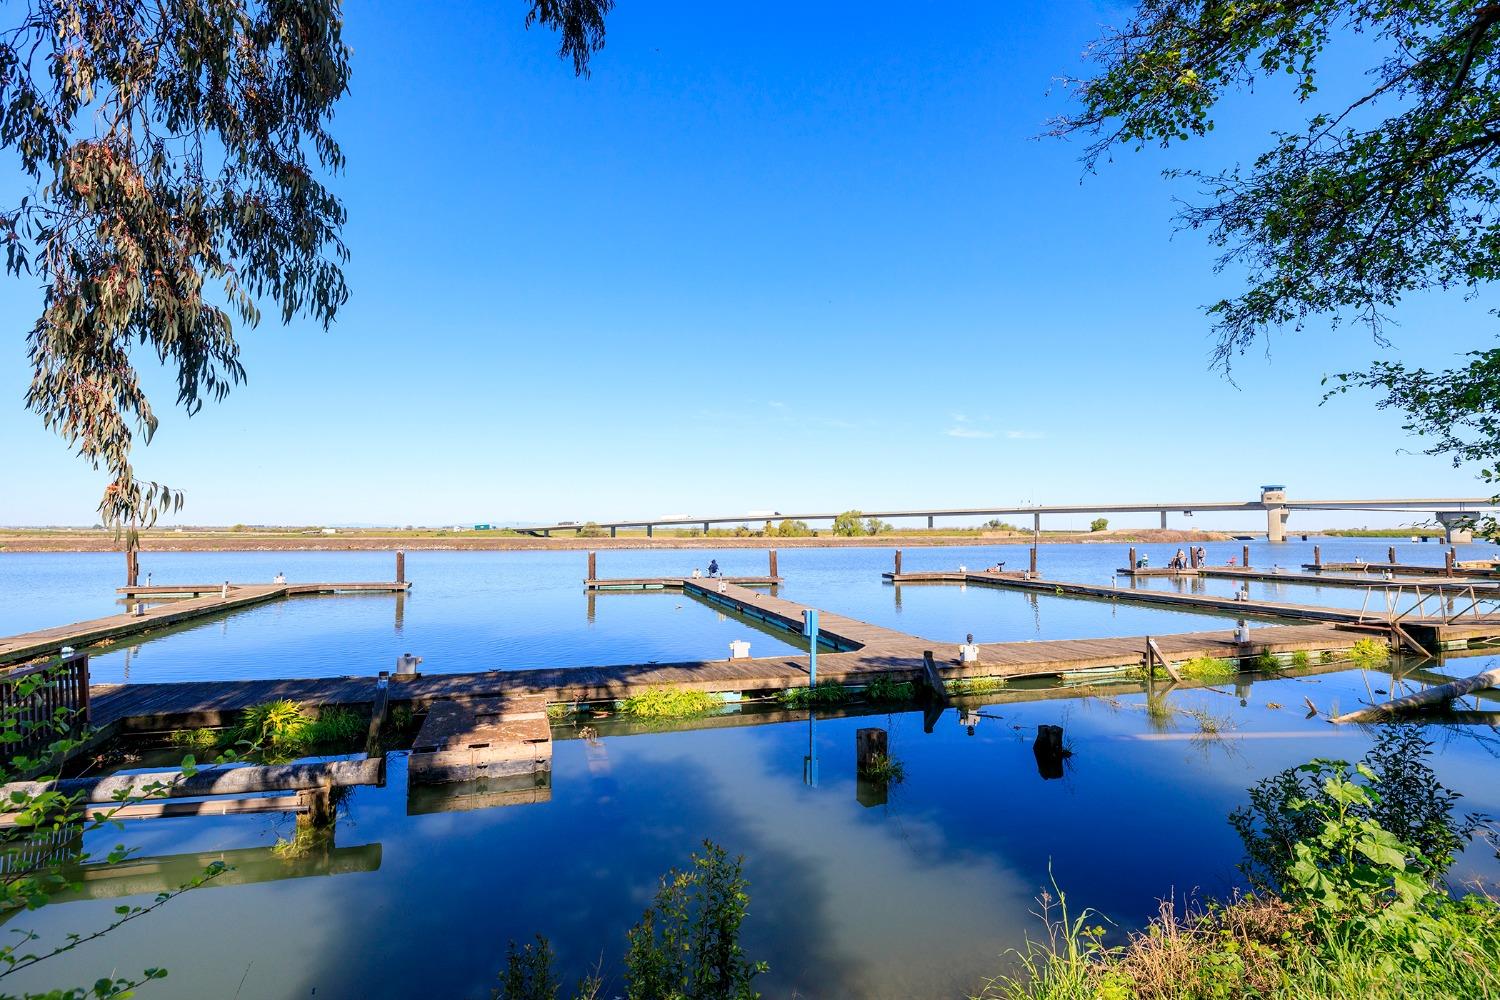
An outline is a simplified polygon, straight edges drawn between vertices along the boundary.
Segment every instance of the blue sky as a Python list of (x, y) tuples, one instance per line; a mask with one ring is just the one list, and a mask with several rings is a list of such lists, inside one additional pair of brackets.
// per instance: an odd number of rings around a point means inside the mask
[[(1416, 453), (1393, 416), (1354, 396), (1319, 407), (1321, 375), (1365, 364), (1380, 351), (1359, 328), (1287, 334), (1239, 362), (1234, 387), (1209, 370), (1210, 334), (1200, 306), (1237, 287), (1198, 234), (1174, 233), (1175, 201), (1194, 192), (1159, 175), (1166, 165), (1220, 165), (1252, 156), (1297, 107), (1274, 88), (1227, 106), (1210, 141), (1168, 152), (1123, 153), (1085, 179), (1076, 144), (1035, 138), (1068, 104), (1053, 78), (1076, 70), (1079, 51), (1116, 12), (1090, 3), (871, 5), (626, 3), (619, 5), (589, 80), (575, 80), (549, 32), (522, 30), (523, 4), (452, 4), (415, 18), (402, 5), (350, 4), (345, 35), (354, 48), (354, 83), (333, 124), (350, 162), (336, 183), (349, 211), (351, 300), (330, 333), (307, 321), (240, 331), (249, 382), (191, 419), (170, 410), (170, 380), (151, 375), (163, 427), (137, 460), (138, 473), (187, 490), (183, 523), (425, 523), (1043, 502), (1252, 499), (1260, 482), (1284, 482), (1299, 496), (1480, 495), (1472, 473)], [(28, 377), (23, 340), (40, 300), (27, 280), (5, 279), (0, 318), (12, 332), (0, 361), (5, 463), (11, 482), (0, 523), (90, 523), (102, 482), (21, 406)], [(1433, 366), (1489, 339), (1488, 304), (1449, 297), (1405, 306), (1391, 356)]]

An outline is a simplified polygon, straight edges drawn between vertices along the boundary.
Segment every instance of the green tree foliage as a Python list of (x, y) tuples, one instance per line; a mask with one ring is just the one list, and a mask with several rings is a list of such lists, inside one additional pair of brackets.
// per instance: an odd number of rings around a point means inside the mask
[(1107, 530), (1109, 524), (1108, 519), (1102, 517), (1091, 520), (1089, 528), (1090, 532), (1101, 532)]
[(783, 519), (776, 528), (776, 535), (783, 537), (806, 537), (812, 534), (811, 529), (805, 521), (793, 519)]
[[(1247, 4), (1212, 0), (1156, 0), (1140, 3), (1125, 27), (1109, 30), (1086, 53), (1098, 72), (1073, 82), (1079, 108), (1055, 123), (1055, 134), (1090, 137), (1083, 160), (1090, 169), (1119, 147), (1168, 146), (1209, 133), (1221, 98), (1286, 81), (1309, 110), (1304, 119), (1275, 132), (1269, 148), (1249, 163), (1219, 172), (1168, 171), (1197, 183), (1203, 200), (1181, 217), (1187, 227), (1205, 230), (1222, 255), (1219, 265), (1245, 275), (1245, 288), (1210, 305), (1222, 367), (1274, 328), (1302, 328), (1312, 318), (1363, 322), (1380, 339), (1391, 309), (1412, 293), (1454, 289), (1472, 293), (1500, 272), (1500, 6), (1415, 0)], [(1335, 375), (1335, 392), (1358, 386), (1380, 393), (1380, 404), (1405, 412), (1409, 431), (1430, 436), (1431, 452), (1483, 463), (1491, 475), (1500, 449), (1500, 349), (1471, 353), (1466, 364), (1438, 372), (1379, 361), (1365, 371)], [(1333, 49), (1343, 76), (1323, 99), (1319, 75)]]
[(858, 536), (865, 533), (866, 525), (862, 511), (855, 509), (846, 511), (837, 515), (833, 522), (832, 529), (833, 533), (838, 536), (849, 537)]
[(871, 517), (866, 520), (864, 527), (864, 533), (871, 535), (876, 535), (893, 530), (893, 526), (889, 523), (875, 517)]
[[(26, 405), (110, 479), (99, 507), (105, 524), (134, 527), (181, 505), (181, 493), (135, 476), (130, 453), (137, 437), (148, 441), (158, 424), (134, 361), (154, 353), (175, 375), (178, 402), (191, 414), (244, 379), (234, 322), (254, 327), (266, 303), (286, 322), (303, 314), (328, 327), (349, 295), (341, 269), (348, 256), (340, 235), (346, 211), (326, 182), (345, 162), (328, 125), (336, 102), (348, 88), (350, 65), (339, 0), (273, 3), (256, 0), (173, 0), (144, 4), (88, 0), (16, 0), (0, 24), (0, 148), (14, 154), (27, 184), (16, 205), (0, 206), (0, 234), (9, 274), (28, 275), (41, 286), (41, 311), (27, 337), (33, 374)], [(603, 19), (613, 0), (532, 0), (525, 20), (560, 32), (561, 52), (581, 75), (603, 40)]]

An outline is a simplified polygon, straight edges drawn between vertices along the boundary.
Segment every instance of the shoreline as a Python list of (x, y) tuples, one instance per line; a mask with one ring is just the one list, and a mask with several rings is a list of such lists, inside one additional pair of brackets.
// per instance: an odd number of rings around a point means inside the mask
[[(957, 546), (1029, 545), (1032, 534), (997, 533), (940, 535), (890, 533), (874, 536), (756, 537), (714, 536), (646, 538), (642, 536), (539, 538), (524, 536), (405, 536), (398, 534), (356, 534), (329, 536), (286, 536), (248, 532), (172, 536), (176, 533), (149, 533), (140, 537), (140, 552), (368, 551), (556, 551), (734, 548), (741, 549), (948, 547)], [(6, 534), (0, 531), (0, 554), (121, 552), (123, 544), (108, 532)], [(1093, 533), (1042, 533), (1039, 544), (1139, 544), (1231, 541), (1232, 536), (1226, 532), (1144, 529)]]

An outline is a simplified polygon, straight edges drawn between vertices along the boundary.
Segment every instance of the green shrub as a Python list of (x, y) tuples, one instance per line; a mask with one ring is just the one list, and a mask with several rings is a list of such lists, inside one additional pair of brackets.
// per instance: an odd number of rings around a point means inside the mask
[(969, 677), (967, 678), (957, 678), (946, 682), (946, 686), (950, 695), (974, 695), (994, 692), (1005, 688), (1007, 683), (1006, 679), (1002, 677)]
[(1310, 654), (1304, 650), (1299, 650), (1292, 653), (1291, 658), (1291, 664), (1295, 667), (1301, 668), (1309, 666), (1310, 662)]
[(280, 699), (275, 701), (253, 706), (245, 711), (238, 736), (256, 747), (275, 753), (293, 752), (304, 745), (310, 721), (297, 702), (287, 699)]
[(804, 687), (788, 689), (782, 692), (779, 697), (783, 704), (791, 708), (809, 708), (840, 704), (848, 700), (850, 691), (834, 681), (822, 681), (813, 688)]
[(1102, 517), (1094, 519), (1090, 522), (1089, 531), (1095, 533), (1107, 530), (1109, 523), (1108, 519)]
[(1319, 655), (1319, 662), (1325, 664), (1335, 662), (1337, 658), (1337, 654), (1331, 650), (1322, 650)]
[(709, 692), (679, 688), (653, 687), (642, 693), (625, 699), (620, 704), (620, 709), (624, 714), (643, 719), (663, 719), (691, 717), (704, 714), (717, 708), (723, 703)]
[(1254, 659), (1254, 667), (1258, 670), (1268, 672), (1274, 672), (1280, 670), (1282, 666), (1282, 662), (1276, 654), (1268, 650), (1264, 650)]
[(1390, 655), (1390, 650), (1388, 644), (1373, 638), (1363, 638), (1356, 641), (1349, 651), (1349, 658), (1362, 667), (1376, 666), (1388, 662)]
[(1234, 677), (1238, 672), (1238, 666), (1229, 660), (1206, 656), (1198, 656), (1184, 662), (1177, 668), (1179, 675), (1187, 679), (1202, 680), (1220, 680)]
[(911, 682), (898, 682), (888, 676), (879, 676), (872, 680), (864, 689), (864, 697), (871, 702), (884, 703), (892, 702), (901, 703), (913, 701), (915, 688)]

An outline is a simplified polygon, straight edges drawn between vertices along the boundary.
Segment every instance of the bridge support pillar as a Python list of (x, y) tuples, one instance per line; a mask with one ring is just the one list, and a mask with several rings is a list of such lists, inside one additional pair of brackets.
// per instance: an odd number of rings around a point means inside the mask
[(1167, 516), (1167, 511), (1164, 510), (1160, 512), (1160, 528), (1163, 530), (1167, 529), (1168, 525)]
[(546, 530), (543, 530), (542, 535), (549, 538), (551, 537), (551, 533), (550, 529)]
[(1462, 512), (1438, 512), (1436, 516), (1444, 531), (1445, 543), (1450, 545), (1463, 544), (1470, 544), (1473, 540), (1473, 516)]
[(709, 534), (710, 528), (710, 523), (706, 521), (703, 524), (703, 533), (705, 537)]
[(1286, 524), (1290, 511), (1285, 508), (1267, 508), (1267, 533), (1268, 541), (1275, 542), (1283, 542), (1286, 538)]
[(649, 524), (645, 525), (646, 531), (646, 536), (649, 538), (653, 537), (653, 525)]
[(934, 528), (934, 517), (930, 514), (927, 518), (927, 527), (930, 531)]
[(610, 537), (613, 538), (617, 537), (618, 528), (613, 526), (610, 529)]

